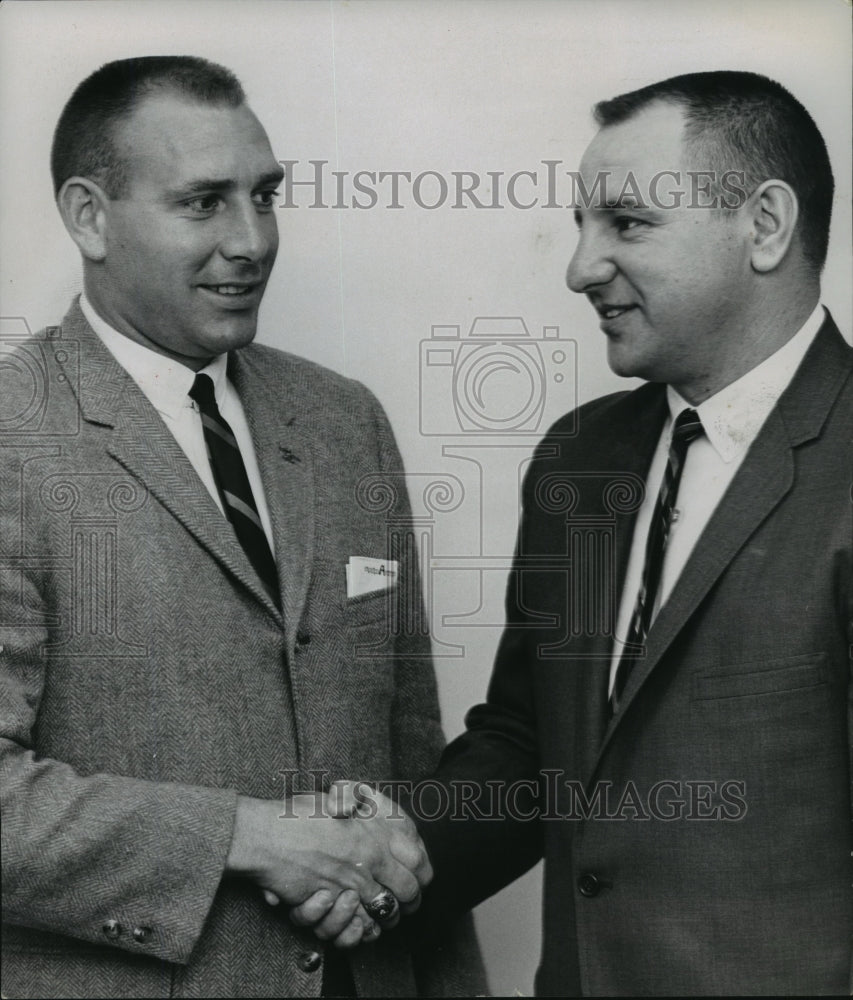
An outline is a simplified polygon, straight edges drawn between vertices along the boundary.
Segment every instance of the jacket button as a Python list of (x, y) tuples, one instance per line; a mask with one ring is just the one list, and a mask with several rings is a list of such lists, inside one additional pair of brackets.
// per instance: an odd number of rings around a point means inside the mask
[(300, 631), (296, 637), (296, 641), (298, 645), (303, 646), (308, 645), (311, 641), (311, 635), (304, 631)]
[(108, 939), (113, 940), (117, 939), (121, 936), (123, 929), (121, 925), (118, 921), (112, 919), (107, 921), (106, 921), (102, 928), (102, 932)]
[(151, 934), (151, 928), (146, 926), (134, 927), (132, 931), (132, 935), (135, 941), (141, 944), (146, 942), (149, 938)]
[(601, 883), (597, 876), (591, 873), (587, 873), (580, 876), (577, 883), (579, 891), (584, 897), (591, 898), (597, 896), (601, 888)]
[(303, 952), (298, 959), (298, 965), (301, 971), (308, 973), (314, 972), (318, 970), (323, 962), (321, 956), (317, 951)]

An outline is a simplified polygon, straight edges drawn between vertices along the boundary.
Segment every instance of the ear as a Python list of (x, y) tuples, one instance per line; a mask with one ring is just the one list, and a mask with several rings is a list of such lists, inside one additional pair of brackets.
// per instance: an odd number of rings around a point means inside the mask
[(763, 182), (751, 195), (747, 207), (752, 228), (751, 262), (754, 269), (761, 273), (770, 272), (779, 266), (787, 254), (792, 241), (799, 214), (799, 207), (797, 197), (793, 190), (786, 182), (774, 179)]
[(81, 177), (71, 177), (63, 184), (57, 196), (57, 203), (64, 225), (86, 259), (94, 261), (102, 261), (106, 255), (106, 228), (107, 212), (110, 200), (101, 187), (90, 179)]

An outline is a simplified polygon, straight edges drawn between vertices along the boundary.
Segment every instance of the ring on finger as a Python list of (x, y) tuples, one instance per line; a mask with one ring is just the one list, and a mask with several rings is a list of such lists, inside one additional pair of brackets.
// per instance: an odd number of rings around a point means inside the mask
[(399, 911), (399, 904), (397, 899), (391, 891), (386, 888), (379, 893), (371, 900), (363, 904), (366, 911), (372, 919), (379, 923), (385, 922), (394, 918)]

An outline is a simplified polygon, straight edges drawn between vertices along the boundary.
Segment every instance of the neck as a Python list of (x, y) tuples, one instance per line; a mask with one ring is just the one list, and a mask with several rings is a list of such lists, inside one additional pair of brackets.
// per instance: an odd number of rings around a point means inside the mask
[(751, 308), (741, 312), (725, 346), (726, 350), (708, 361), (707, 370), (697, 377), (680, 383), (673, 382), (673, 388), (695, 407), (756, 367), (781, 348), (800, 330), (819, 302), (820, 294), (819, 282), (816, 278), (808, 282), (792, 282), (785, 288), (781, 282), (766, 283), (763, 295), (754, 297)]

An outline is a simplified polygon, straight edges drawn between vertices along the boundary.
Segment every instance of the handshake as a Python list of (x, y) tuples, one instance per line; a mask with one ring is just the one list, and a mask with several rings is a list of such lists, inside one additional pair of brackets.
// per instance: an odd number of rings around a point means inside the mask
[(291, 919), (300, 926), (311, 927), (318, 938), (345, 948), (378, 938), (383, 928), (394, 927), (402, 914), (413, 912), (419, 907), (421, 890), (432, 880), (432, 866), (412, 820), (395, 803), (362, 782), (335, 782), (327, 793), (298, 794), (286, 799), (284, 812), (280, 802), (239, 797), (233, 838), (226, 863), (226, 873), (249, 878), (260, 886), (268, 903), (289, 905)]

